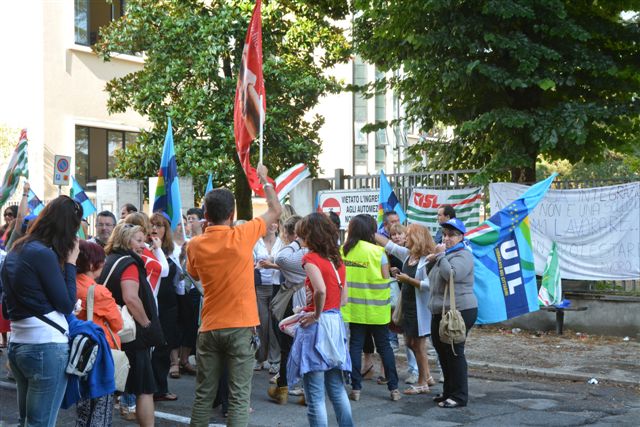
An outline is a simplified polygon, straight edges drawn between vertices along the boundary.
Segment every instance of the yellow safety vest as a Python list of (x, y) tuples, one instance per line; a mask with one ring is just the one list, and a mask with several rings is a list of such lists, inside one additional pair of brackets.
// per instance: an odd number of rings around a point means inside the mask
[(390, 292), (389, 279), (382, 278), (381, 269), (381, 262), (385, 248), (361, 240), (356, 246), (352, 248), (345, 257), (342, 247), (341, 252), (346, 268), (346, 280), (348, 287), (348, 302), (341, 310), (343, 317), (346, 322), (362, 324), (379, 325), (388, 324), (390, 320)]

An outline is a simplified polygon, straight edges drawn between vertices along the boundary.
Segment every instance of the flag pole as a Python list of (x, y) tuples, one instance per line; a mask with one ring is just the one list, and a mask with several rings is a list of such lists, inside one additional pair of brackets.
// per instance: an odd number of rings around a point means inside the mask
[(259, 164), (263, 164), (263, 131), (264, 121), (263, 94), (261, 94), (260, 97), (260, 117), (259, 140)]

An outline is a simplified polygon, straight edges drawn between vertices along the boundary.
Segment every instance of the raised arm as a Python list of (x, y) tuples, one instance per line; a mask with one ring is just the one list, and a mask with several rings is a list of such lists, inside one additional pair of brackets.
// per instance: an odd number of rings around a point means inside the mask
[(260, 217), (265, 221), (266, 229), (269, 229), (270, 226), (278, 221), (282, 212), (282, 208), (278, 199), (274, 186), (268, 182), (267, 178), (268, 170), (263, 164), (259, 164), (257, 168), (257, 173), (264, 190), (268, 208), (266, 212)]

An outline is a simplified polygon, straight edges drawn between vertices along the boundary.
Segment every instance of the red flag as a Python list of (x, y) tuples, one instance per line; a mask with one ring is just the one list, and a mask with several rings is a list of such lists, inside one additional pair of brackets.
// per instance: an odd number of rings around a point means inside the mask
[[(260, 122), (261, 117), (260, 110), (266, 113), (266, 96), (263, 77), (262, 66), (261, 0), (257, 0), (254, 8), (246, 37), (241, 60), (234, 107), (234, 131), (238, 155), (250, 187), (254, 191), (262, 189), (255, 169), (250, 165), (250, 146), (252, 141), (259, 136)], [(262, 106), (259, 100), (262, 94)]]

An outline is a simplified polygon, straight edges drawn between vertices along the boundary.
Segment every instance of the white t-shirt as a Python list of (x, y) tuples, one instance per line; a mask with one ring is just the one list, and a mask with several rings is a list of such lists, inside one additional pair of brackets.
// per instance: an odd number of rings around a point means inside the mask
[[(282, 248), (284, 243), (277, 237), (270, 252), (268, 251), (263, 239), (264, 238), (259, 239), (254, 247), (253, 252), (255, 266), (257, 267), (259, 261), (264, 260), (274, 261), (276, 255)], [(280, 285), (280, 278), (279, 271), (275, 269), (271, 269), (259, 268), (262, 285)]]

